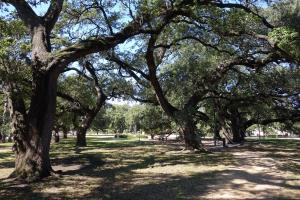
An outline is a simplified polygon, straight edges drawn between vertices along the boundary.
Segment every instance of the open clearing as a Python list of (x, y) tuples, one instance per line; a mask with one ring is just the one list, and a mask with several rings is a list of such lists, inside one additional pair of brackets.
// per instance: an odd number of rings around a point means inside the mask
[(62, 170), (62, 175), (48, 178), (38, 183), (24, 184), (7, 178), (13, 169), (14, 156), (10, 149), (11, 144), (0, 144), (0, 199), (137, 199), (248, 199), (300, 199), (300, 140), (265, 140), (261, 142), (254, 141), (248, 142), (241, 146), (215, 150), (211, 153), (202, 153), (183, 151), (181, 144), (162, 144), (157, 142), (130, 140), (120, 140), (91, 137), (88, 141), (88, 147), (82, 148), (74, 148), (74, 138), (62, 140), (60, 144), (52, 144), (51, 158), (55, 170)]

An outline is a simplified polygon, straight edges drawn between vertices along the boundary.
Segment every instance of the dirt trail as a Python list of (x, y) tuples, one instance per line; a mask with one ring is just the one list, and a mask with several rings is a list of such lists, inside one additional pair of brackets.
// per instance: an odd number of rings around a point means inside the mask
[(267, 150), (266, 146), (258, 144), (258, 149), (248, 150), (250, 149), (244, 147), (232, 150), (231, 154), (233, 155), (235, 161), (234, 165), (230, 166), (224, 171), (218, 175), (218, 181), (205, 196), (204, 199), (273, 199), (300, 199), (300, 174), (288, 168), (291, 166), (300, 166), (299, 152), (284, 150), (271, 152), (278, 149)]

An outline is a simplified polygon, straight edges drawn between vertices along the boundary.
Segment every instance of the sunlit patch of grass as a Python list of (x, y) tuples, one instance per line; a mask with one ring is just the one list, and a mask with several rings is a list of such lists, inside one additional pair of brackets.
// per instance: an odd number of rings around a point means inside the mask
[(14, 153), (12, 150), (11, 145), (12, 147), (12, 143), (0, 143), (0, 178), (4, 178), (8, 176), (13, 170), (14, 164), (14, 157), (15, 159)]
[(11, 148), (13, 144), (14, 143), (8, 142), (6, 143), (0, 143), (0, 149), (3, 148)]

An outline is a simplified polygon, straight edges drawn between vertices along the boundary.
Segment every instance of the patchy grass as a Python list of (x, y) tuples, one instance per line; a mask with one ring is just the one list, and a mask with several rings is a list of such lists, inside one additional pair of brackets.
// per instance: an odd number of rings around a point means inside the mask
[(53, 176), (36, 183), (24, 184), (6, 178), (13, 169), (13, 154), (10, 149), (10, 144), (0, 144), (0, 199), (300, 199), (299, 151), (300, 140), (283, 140), (269, 139), (258, 142), (250, 141), (243, 146), (231, 148), (216, 150), (211, 153), (198, 153), (186, 151), (182, 151), (182, 144), (163, 144), (155, 142), (145, 141), (140, 142), (133, 138), (123, 139), (100, 138), (96, 137), (88, 137), (88, 147), (74, 148), (74, 138), (64, 139), (58, 144), (52, 144), (51, 151), (52, 164), (55, 170), (62, 170), (64, 175), (57, 177)]

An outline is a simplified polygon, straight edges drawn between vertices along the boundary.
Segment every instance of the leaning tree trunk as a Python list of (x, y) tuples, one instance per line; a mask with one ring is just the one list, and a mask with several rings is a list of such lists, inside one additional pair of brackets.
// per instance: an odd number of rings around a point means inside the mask
[(94, 81), (96, 93), (97, 93), (97, 97), (96, 106), (86, 114), (83, 118), (82, 123), (79, 128), (77, 132), (77, 139), (76, 146), (86, 146), (86, 135), (87, 131), (90, 127), (94, 119), (104, 104), (107, 98), (105, 94), (104, 94), (98, 81), (98, 78), (92, 65), (88, 62), (87, 61), (86, 68), (92, 76)]
[[(176, 108), (170, 104), (164, 95), (164, 93), (156, 76), (156, 71), (154, 71), (155, 67), (150, 67), (152, 68), (149, 68), (150, 80), (152, 87), (153, 87), (156, 94), (157, 101), (158, 101), (161, 107), (167, 115), (175, 120), (177, 124), (183, 128), (183, 135), (185, 143), (187, 149), (202, 149), (201, 147), (199, 138), (196, 132), (196, 126), (191, 116), (182, 111), (180, 111)], [(148, 64), (149, 67), (151, 65), (151, 60), (150, 60)]]
[(15, 163), (15, 169), (12, 175), (30, 180), (34, 180), (51, 175), (52, 169), (49, 155), (51, 138), (51, 132), (53, 125), (55, 113), (57, 77), (57, 74), (48, 72), (47, 73), (39, 74), (36, 73), (33, 79), (33, 88), (30, 107), (28, 114), (26, 114), (24, 102), (21, 101), (17, 94), (11, 94), (10, 99), (12, 120), (14, 139), (15, 143), (14, 148), (16, 156)]

